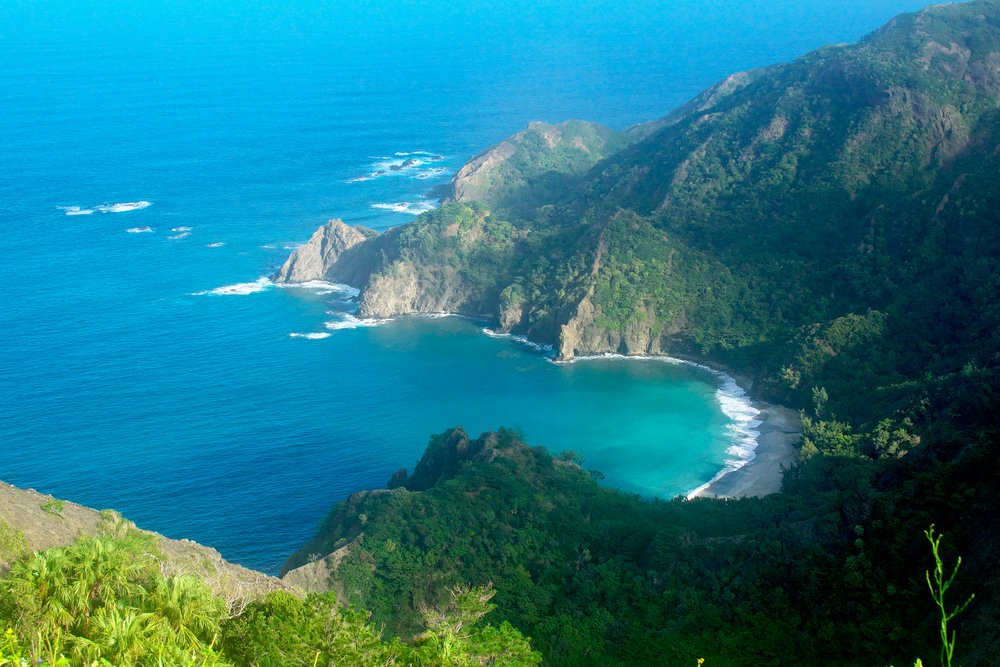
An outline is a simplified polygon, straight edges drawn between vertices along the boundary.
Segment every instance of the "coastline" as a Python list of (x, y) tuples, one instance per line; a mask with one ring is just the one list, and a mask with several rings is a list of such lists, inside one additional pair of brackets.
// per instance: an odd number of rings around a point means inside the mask
[[(715, 374), (721, 385), (716, 395), (724, 411), (734, 424), (733, 447), (730, 452), (739, 458), (729, 461), (711, 480), (684, 495), (688, 499), (700, 497), (733, 498), (762, 496), (781, 491), (783, 470), (791, 466), (797, 455), (795, 444), (802, 436), (802, 424), (798, 412), (790, 408), (750, 398), (749, 390), (754, 381), (745, 374), (709, 361), (668, 355), (629, 355), (606, 353), (580, 356), (567, 360), (553, 362), (560, 364), (603, 358), (651, 360), (695, 366)], [(737, 411), (726, 410), (725, 397), (735, 401)], [(754, 444), (746, 448), (748, 438)]]
[(757, 444), (754, 450), (754, 458), (735, 470), (725, 471), (715, 479), (688, 495), (689, 499), (700, 497), (734, 498), (763, 496), (781, 491), (783, 469), (789, 467), (795, 460), (797, 452), (794, 445), (802, 435), (801, 421), (798, 412), (783, 406), (754, 401), (753, 405), (760, 411)]

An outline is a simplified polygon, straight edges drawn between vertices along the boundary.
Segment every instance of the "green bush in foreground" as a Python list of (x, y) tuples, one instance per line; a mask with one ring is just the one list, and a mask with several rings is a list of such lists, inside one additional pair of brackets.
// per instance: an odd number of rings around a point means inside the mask
[(47, 667), (126, 665), (149, 666), (224, 667), (228, 665), (278, 666), (293, 665), (398, 665), (456, 667), (490, 665), (511, 667), (537, 665), (542, 659), (517, 630), (505, 623), (498, 628), (478, 624), (492, 608), (490, 587), (453, 590), (447, 607), (426, 611), (427, 629), (410, 644), (397, 639), (385, 642), (364, 611), (338, 608), (334, 594), (307, 596), (304, 600), (286, 592), (275, 592), (247, 606), (238, 616), (230, 618), (228, 606), (195, 576), (163, 577), (154, 538), (120, 522), (98, 537), (80, 537), (74, 544), (20, 557), (0, 584), (0, 667), (36, 665)]

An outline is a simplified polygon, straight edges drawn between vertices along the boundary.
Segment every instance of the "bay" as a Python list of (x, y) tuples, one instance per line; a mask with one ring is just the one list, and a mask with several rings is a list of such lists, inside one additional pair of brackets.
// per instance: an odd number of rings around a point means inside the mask
[[(219, 2), (204, 6), (152, 1), (141, 3), (5, 3), (0, 9), (0, 115), (5, 141), (0, 157), (0, 251), (7, 273), (0, 289), (0, 479), (97, 507), (114, 507), (147, 528), (213, 545), (228, 558), (272, 573), (309, 536), (332, 503), (359, 489), (383, 486), (394, 470), (415, 464), (430, 434), (460, 423), (472, 433), (504, 425), (520, 429), (531, 444), (578, 451), (611, 485), (647, 496), (681, 494), (715, 475), (732, 441), (716, 396), (718, 378), (694, 367), (603, 359), (560, 367), (529, 346), (483, 335), (481, 324), (458, 319), (402, 319), (375, 327), (340, 328), (350, 307), (343, 294), (256, 285), (323, 221), (334, 216), (382, 229), (414, 219), (411, 212), (434, 203), (422, 196), (478, 151), (535, 121), (585, 117), (619, 128), (660, 116), (730, 72), (786, 60), (825, 43), (855, 40), (896, 13), (921, 6), (908, 0), (782, 4), (760, 2), (484, 3)], [(404, 152), (425, 162), (403, 173), (369, 178)], [(240, 294), (211, 293), (232, 284)]]

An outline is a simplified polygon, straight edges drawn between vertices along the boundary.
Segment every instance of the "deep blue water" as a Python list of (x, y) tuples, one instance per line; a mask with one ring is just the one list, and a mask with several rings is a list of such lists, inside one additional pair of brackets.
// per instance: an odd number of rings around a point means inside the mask
[[(646, 495), (674, 495), (703, 483), (718, 471), (731, 444), (711, 373), (666, 363), (605, 360), (558, 366), (517, 341), (485, 337), (477, 324), (457, 319), (405, 319), (374, 327), (328, 329), (345, 305), (337, 293), (271, 288), (228, 296), (203, 292), (264, 277), (324, 220), (335, 216), (382, 229), (414, 218), (372, 204), (431, 205), (420, 196), (473, 154), (535, 120), (591, 119), (619, 128), (662, 115), (729, 72), (784, 61), (825, 43), (855, 40), (893, 15), (923, 4), (906, 0), (678, 2), (393, 3), (232, 1), (213, 3), (7, 2), (0, 4), (0, 253), (6, 270), (0, 293), (0, 478), (86, 504), (117, 508), (146, 528), (216, 546), (229, 559), (273, 572), (305, 540), (333, 502), (358, 489), (382, 486), (394, 469), (415, 464), (430, 434), (460, 423), (474, 433), (503, 424), (521, 428), (531, 443), (578, 451), (615, 486)], [(351, 182), (414, 150), (442, 157), (398, 175)], [(144, 209), (102, 213), (100, 205), (151, 201)], [(324, 338), (290, 337), (291, 333), (330, 333)]]

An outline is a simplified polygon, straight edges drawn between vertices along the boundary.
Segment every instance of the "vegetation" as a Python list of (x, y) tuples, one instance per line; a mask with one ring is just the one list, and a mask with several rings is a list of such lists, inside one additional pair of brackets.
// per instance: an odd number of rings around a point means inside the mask
[[(494, 583), (498, 617), (531, 636), (550, 665), (751, 664), (896, 664), (934, 651), (938, 621), (929, 614), (918, 535), (933, 522), (951, 535), (979, 597), (956, 622), (964, 639), (955, 650), (964, 665), (994, 664), (999, 653), (1000, 525), (993, 509), (1000, 487), (995, 448), (1000, 438), (1000, 226), (1000, 73), (1000, 4), (976, 0), (900, 17), (855, 45), (825, 48), (790, 63), (728, 80), (661, 121), (633, 130), (624, 147), (540, 198), (522, 188), (492, 189), (479, 215), (506, 221), (514, 235), (456, 310), (494, 318), (517, 333), (558, 345), (562, 354), (664, 351), (737, 367), (753, 376), (756, 395), (803, 410), (805, 430), (799, 462), (785, 475), (784, 494), (738, 501), (648, 502), (601, 488), (583, 470), (527, 446), (508, 430), (474, 440), (456, 430), (435, 437), (412, 477), (394, 477), (392, 493), (361, 494), (335, 507), (315, 540), (289, 562), (347, 547), (333, 583), (346, 599), (369, 610), (391, 632), (406, 637), (420, 625), (420, 605), (440, 603), (441, 591), (458, 582)], [(418, 255), (411, 240), (464, 215), (467, 200), (418, 219), (395, 246), (428, 276), (457, 256), (434, 249)], [(451, 271), (475, 271), (470, 246)], [(538, 150), (524, 150), (518, 160), (542, 160)]]
[[(800, 459), (785, 475), (783, 493), (755, 499), (647, 501), (599, 486), (572, 456), (557, 459), (505, 429), (473, 439), (459, 429), (435, 436), (413, 474), (396, 474), (387, 492), (358, 494), (334, 507), (315, 539), (288, 561), (291, 568), (341, 548), (343, 554), (329, 584), (340, 596), (271, 594), (234, 616), (194, 580), (161, 576), (151, 545), (121, 532), (17, 560), (3, 583), (0, 622), (11, 626), (1, 658), (169, 664), (537, 664), (529, 634), (549, 665), (819, 665), (897, 664), (942, 647), (941, 664), (990, 665), (1000, 656), (1000, 514), (996, 443), (1000, 441), (1000, 180), (1000, 3), (975, 0), (900, 17), (856, 45), (824, 48), (792, 63), (729, 79), (668, 117), (621, 137), (589, 125), (533, 126), (502, 146), (503, 160), (483, 164), (477, 181), (455, 182), (454, 202), (350, 250), (375, 278), (408, 277), (428, 305), (497, 319), (507, 328), (559, 346), (562, 353), (668, 351), (739, 367), (753, 375), (758, 395), (802, 409), (805, 429)], [(929, 575), (919, 534), (932, 523), (947, 530), (979, 597), (948, 610), (944, 593), (969, 601), (972, 593), (944, 567), (938, 534), (927, 530), (935, 561)], [(0, 525), (0, 547), (20, 554), (18, 537)]]
[[(937, 631), (926, 596), (924, 549), (916, 538), (933, 518), (951, 516), (955, 496), (967, 496), (986, 513), (995, 489), (978, 491), (977, 484), (994, 473), (967, 474), (990, 458), (988, 446), (958, 463), (930, 463), (916, 454), (879, 461), (858, 454), (817, 456), (789, 471), (785, 494), (740, 500), (648, 501), (600, 486), (577, 464), (525, 445), (514, 431), (503, 429), (474, 440), (458, 429), (434, 437), (412, 476), (395, 475), (393, 492), (359, 494), (335, 507), (317, 537), (291, 558), (287, 568), (304, 564), (310, 554), (348, 547), (331, 581), (351, 604), (372, 610), (373, 620), (399, 636), (408, 637), (422, 626), (421, 607), (441, 604), (443, 592), (457, 581), (492, 582), (496, 592), (496, 617), (529, 634), (550, 665), (689, 665), (700, 657), (715, 665), (781, 665), (793, 656), (797, 664), (853, 665), (883, 664), (933, 652)], [(991, 633), (964, 632), (968, 649), (989, 650)], [(991, 563), (978, 565), (976, 585), (997, 585)]]
[(333, 594), (303, 598), (277, 591), (240, 609), (231, 608), (195, 576), (164, 576), (153, 536), (120, 521), (106, 524), (98, 537), (81, 537), (72, 545), (20, 557), (0, 584), (0, 626), (6, 629), (0, 644), (0, 666), (34, 664), (55, 666), (128, 665), (218, 667), (229, 665), (411, 665), (415, 666), (532, 665), (541, 660), (521, 634), (506, 624), (495, 627), (479, 622), (491, 609), (489, 602), (492, 592), (484, 588), (455, 590), (445, 608), (428, 611), (425, 632), (411, 643), (384, 641), (366, 613), (338, 607)]

